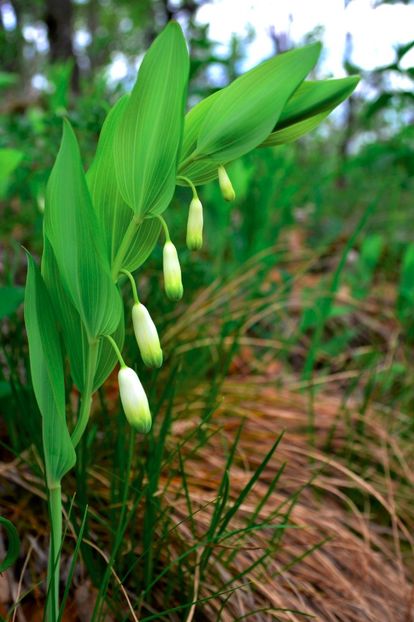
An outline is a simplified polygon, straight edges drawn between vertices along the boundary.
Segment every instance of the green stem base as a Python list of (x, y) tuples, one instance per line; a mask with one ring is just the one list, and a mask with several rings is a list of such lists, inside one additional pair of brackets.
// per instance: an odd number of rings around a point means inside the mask
[(48, 567), (47, 586), (46, 622), (57, 622), (59, 615), (59, 591), (60, 569), (60, 562), (62, 539), (62, 504), (61, 489), (60, 485), (49, 489), (49, 496), (48, 500), (51, 530)]

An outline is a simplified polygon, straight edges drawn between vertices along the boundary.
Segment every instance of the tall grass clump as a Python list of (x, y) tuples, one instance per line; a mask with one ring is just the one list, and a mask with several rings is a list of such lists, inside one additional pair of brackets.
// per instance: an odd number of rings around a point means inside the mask
[[(144, 58), (131, 94), (123, 96), (111, 109), (103, 125), (94, 161), (85, 175), (76, 136), (68, 120), (64, 120), (62, 141), (46, 189), (43, 234), (43, 252), (39, 266), (29, 252), (25, 302), (25, 320), (28, 338), (32, 384), (41, 415), (44, 470), (50, 521), (50, 544), (47, 589), (46, 621), (61, 621), (68, 591), (60, 601), (60, 560), (63, 537), (62, 514), (62, 479), (74, 468), (91, 412), (92, 398), (119, 362), (118, 381), (119, 395), (130, 430), (128, 456), (134, 455), (135, 433), (148, 434), (152, 425), (151, 407), (144, 388), (134, 368), (126, 364), (122, 354), (126, 324), (120, 286), (130, 283), (133, 305), (127, 304), (140, 354), (146, 366), (157, 368), (163, 364), (163, 354), (157, 330), (151, 316), (151, 297), (144, 307), (133, 273), (142, 267), (162, 234), (164, 286), (167, 297), (175, 302), (184, 295), (179, 257), (164, 216), (178, 184), (191, 191), (186, 240), (190, 250), (200, 249), (203, 241), (203, 209), (196, 187), (217, 179), (224, 199), (231, 202), (236, 195), (226, 170), (228, 164), (258, 147), (270, 147), (295, 140), (315, 127), (354, 90), (359, 78), (321, 81), (304, 81), (320, 55), (320, 45), (314, 44), (269, 59), (198, 104), (185, 115), (189, 60), (185, 41), (179, 25), (171, 22), (153, 43)], [(230, 509), (227, 505), (229, 484), (226, 474), (220, 482), (218, 499), (203, 547), (195, 546), (201, 577), (205, 571), (211, 554), (210, 543), (232, 536), (227, 527), (276, 448), (276, 442)], [(126, 506), (127, 485), (119, 494), (120, 526), (115, 534), (116, 549), (122, 541), (124, 530), (142, 497), (138, 492), (132, 508)], [(154, 552), (147, 549), (143, 557), (144, 570), (142, 594), (148, 594), (154, 581)], [(148, 480), (156, 486), (165, 435), (160, 434)], [(75, 385), (80, 395), (75, 408), (68, 398), (68, 387)], [(153, 516), (147, 515), (144, 527), (149, 535)], [(78, 531), (78, 548), (86, 524), (84, 519)], [(101, 602), (98, 598), (94, 619), (99, 619)], [(253, 518), (249, 529), (256, 528)]]

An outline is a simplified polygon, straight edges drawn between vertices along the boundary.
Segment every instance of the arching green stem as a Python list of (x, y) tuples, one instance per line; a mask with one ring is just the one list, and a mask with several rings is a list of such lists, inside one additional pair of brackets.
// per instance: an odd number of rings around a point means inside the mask
[(47, 595), (46, 622), (57, 622), (59, 613), (59, 593), (60, 571), (60, 562), (62, 539), (62, 509), (61, 486), (57, 485), (49, 488), (48, 500), (51, 529), (48, 564), (47, 585)]
[(177, 180), (181, 180), (187, 183), (187, 184), (192, 190), (193, 194), (193, 198), (198, 198), (198, 194), (195, 186), (192, 181), (188, 178), (183, 176), (179, 176), (178, 175)]
[(171, 241), (170, 238), (170, 236), (167, 224), (163, 217), (159, 215), (155, 216), (159, 219), (163, 228), (165, 236), (167, 242)]
[(86, 380), (84, 390), (81, 396), (81, 405), (78, 419), (71, 436), (72, 443), (75, 448), (77, 446), (85, 430), (89, 418), (91, 405), (92, 401), (93, 385), (94, 378), (95, 376), (99, 345), (98, 340), (90, 341), (86, 364)]
[(110, 343), (112, 346), (114, 350), (119, 362), (121, 366), (122, 367), (126, 367), (126, 365), (121, 353), (116, 343), (113, 338), (109, 335), (103, 335)]
[(128, 271), (124, 269), (120, 270), (120, 273), (125, 274), (128, 278), (130, 282), (132, 290), (134, 301), (137, 304), (139, 304), (139, 299), (136, 285), (135, 280), (132, 274)]

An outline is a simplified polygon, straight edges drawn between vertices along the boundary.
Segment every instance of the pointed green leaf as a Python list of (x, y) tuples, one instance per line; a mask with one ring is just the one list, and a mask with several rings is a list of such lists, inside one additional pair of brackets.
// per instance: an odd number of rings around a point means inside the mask
[(320, 81), (309, 81), (303, 82), (286, 104), (274, 129), (282, 129), (292, 124), (310, 117), (325, 111), (331, 111), (351, 94), (356, 87), (359, 81), (359, 76), (353, 76), (340, 79), (332, 79)]
[(182, 137), (185, 101), (189, 68), (188, 52), (182, 32), (178, 24), (172, 21), (154, 41), (145, 56), (139, 71), (137, 81), (127, 103), (115, 136), (115, 166), (119, 189), (124, 200), (133, 210), (137, 217), (141, 218), (148, 213), (161, 213), (166, 208), (174, 193), (177, 163)]
[(92, 204), (85, 179), (76, 138), (69, 123), (65, 121), (61, 146), (47, 186), (45, 215), (45, 232), (53, 249), (62, 282), (81, 318), (90, 338), (103, 334), (111, 334), (119, 324), (122, 311), (122, 302), (118, 291), (111, 278), (109, 261), (105, 251), (104, 236)]
[[(78, 312), (72, 303), (61, 282), (57, 265), (52, 248), (46, 236), (44, 236), (44, 250), (42, 258), (42, 274), (50, 295), (59, 326), (61, 328), (65, 350), (69, 359), (71, 376), (79, 391), (83, 392), (87, 379), (87, 361), (89, 349), (89, 344), (86, 330)], [(95, 376), (93, 387), (94, 391), (102, 385), (117, 363), (117, 358), (108, 340), (102, 338), (99, 343)], [(121, 350), (124, 342), (124, 316), (122, 307), (121, 319), (118, 326), (112, 336)]]
[[(218, 174), (218, 162), (209, 157), (204, 157), (201, 159), (189, 162), (181, 169), (179, 169), (178, 175), (190, 178), (194, 185), (202, 185), (217, 178)], [(187, 185), (183, 182), (177, 180), (178, 185)]]
[(185, 166), (185, 162), (196, 149), (198, 136), (206, 114), (210, 109), (213, 104), (221, 94), (222, 90), (220, 90), (202, 100), (189, 110), (185, 117), (184, 125), (183, 142), (180, 160), (180, 168)]
[(62, 283), (53, 250), (47, 236), (44, 236), (44, 247), (41, 267), (42, 275), (50, 295), (58, 323), (61, 329), (66, 352), (69, 358), (71, 374), (74, 382), (80, 391), (83, 391), (85, 368), (84, 362), (88, 346), (88, 340), (86, 332), (80, 316)]
[(161, 229), (161, 224), (159, 218), (149, 218), (144, 220), (139, 227), (136, 235), (131, 245), (129, 250), (126, 254), (122, 264), (122, 268), (132, 272), (138, 269), (146, 260), (152, 252), (159, 238)]
[(49, 486), (59, 485), (62, 478), (73, 466), (76, 460), (75, 452), (71, 442), (66, 422), (64, 377), (63, 360), (56, 320), (50, 298), (39, 270), (32, 258), (28, 254), (28, 269), (25, 298), (25, 320), (29, 344), (31, 376), (36, 399), (42, 416), (42, 427), (47, 481)]
[(313, 116), (307, 119), (294, 123), (290, 126), (274, 131), (259, 147), (264, 147), (275, 146), (292, 142), (315, 129), (320, 123), (326, 119), (329, 114), (329, 110)]
[(196, 160), (208, 156), (218, 163), (226, 163), (243, 155), (263, 142), (275, 126), (287, 101), (314, 66), (320, 53), (320, 44), (314, 44), (282, 54), (268, 60), (240, 77), (223, 90), (210, 107), (200, 128), (196, 149), (192, 157)]
[(359, 81), (359, 77), (353, 76), (342, 79), (319, 81), (309, 81), (302, 83), (286, 104), (273, 131), (260, 146), (271, 146), (293, 141), (313, 129), (328, 116), (331, 111), (348, 97), (356, 87)]
[(128, 95), (124, 95), (113, 107), (108, 114), (102, 127), (95, 157), (90, 168), (87, 173), (86, 178), (93, 204), (104, 233), (107, 251), (111, 265), (124, 236), (125, 229), (135, 214), (122, 198), (118, 189), (115, 172), (115, 163), (113, 150), (114, 134), (119, 121), (128, 101)]
[[(133, 211), (122, 198), (118, 188), (115, 172), (114, 147), (114, 138), (119, 122), (128, 100), (128, 96), (124, 96), (113, 107), (106, 118), (102, 128), (95, 158), (86, 176), (94, 207), (104, 231), (107, 253), (112, 267), (123, 239), (132, 220), (135, 216)], [(132, 271), (143, 264), (153, 249), (159, 236), (161, 225), (158, 219), (145, 219), (139, 226), (122, 263), (120, 267)]]
[[(195, 185), (202, 184), (217, 178), (217, 163), (209, 158), (205, 158), (195, 161), (192, 156), (193, 153), (196, 149), (198, 136), (205, 117), (212, 105), (221, 94), (221, 90), (201, 101), (188, 112), (185, 118), (184, 129), (183, 142), (179, 167), (177, 175), (190, 178)], [(177, 184), (184, 186), (188, 184), (184, 181), (177, 178)]]

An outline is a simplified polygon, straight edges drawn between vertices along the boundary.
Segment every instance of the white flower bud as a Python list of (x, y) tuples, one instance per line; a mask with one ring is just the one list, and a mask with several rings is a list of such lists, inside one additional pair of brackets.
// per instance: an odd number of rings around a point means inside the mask
[(190, 204), (187, 225), (187, 234), (186, 238), (187, 246), (190, 250), (199, 250), (202, 246), (203, 218), (203, 209), (201, 201), (196, 197), (192, 199)]
[(128, 367), (122, 367), (118, 374), (118, 378), (121, 402), (127, 419), (130, 425), (137, 431), (141, 433), (147, 433), (151, 428), (152, 420), (147, 397), (140, 381), (134, 370)]
[(135, 303), (132, 309), (132, 316), (134, 331), (135, 335), (142, 359), (147, 366), (159, 368), (162, 364), (163, 360), (163, 356), (156, 327), (146, 307), (140, 303)]
[(164, 246), (163, 251), (164, 286), (168, 298), (175, 301), (180, 300), (183, 294), (183, 290), (180, 265), (176, 249), (174, 245), (171, 241), (167, 241)]
[(235, 198), (235, 192), (232, 185), (224, 166), (220, 165), (218, 168), (218, 178), (221, 191), (223, 196), (226, 201), (233, 201)]

